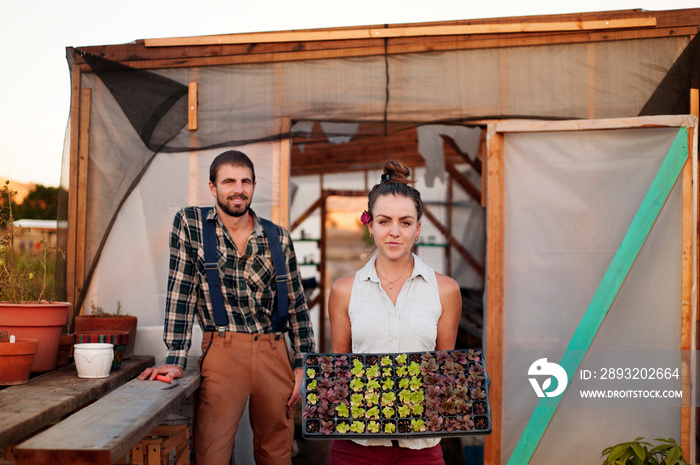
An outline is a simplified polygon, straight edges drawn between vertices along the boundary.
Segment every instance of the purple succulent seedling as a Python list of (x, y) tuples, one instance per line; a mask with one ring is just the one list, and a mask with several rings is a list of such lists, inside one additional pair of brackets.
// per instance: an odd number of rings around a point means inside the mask
[(458, 423), (459, 429), (466, 431), (473, 429), (474, 425), (474, 423), (472, 419), (467, 415), (463, 416), (459, 416), (455, 419)]
[(486, 398), (486, 392), (480, 387), (476, 387), (471, 389), (471, 398), (475, 400), (482, 400)]
[(462, 351), (455, 351), (452, 353), (452, 357), (454, 361), (463, 365), (466, 365), (468, 362), (468, 356), (466, 352)]
[(446, 399), (441, 403), (441, 407), (444, 413), (448, 415), (456, 415), (458, 412), (458, 406), (455, 400), (451, 399)]
[(307, 404), (302, 415), (304, 419), (311, 418), (316, 418), (317, 416), (317, 406), (315, 405), (311, 405)]
[(425, 386), (429, 386), (427, 387), (434, 386), (439, 387), (440, 383), (441, 377), (439, 373), (431, 372), (429, 372), (424, 375), (423, 384)]
[(462, 365), (451, 360), (445, 362), (442, 366), (442, 370), (444, 374), (457, 374), (462, 373), (464, 372), (464, 368)]
[(439, 371), (439, 367), (438, 362), (433, 357), (428, 360), (423, 360), (420, 365), (421, 372), (424, 376), (430, 373), (434, 373)]
[(333, 421), (325, 421), (321, 420), (321, 423), (320, 432), (326, 435), (333, 433), (335, 429), (335, 425)]
[(426, 427), (432, 432), (437, 432), (442, 430), (443, 418), (436, 413), (429, 415), (425, 423)]
[(449, 352), (444, 350), (440, 350), (442, 351), (437, 351), (436, 354), (437, 362), (442, 365), (443, 364), (449, 361), (452, 361), (453, 359)]
[(327, 420), (331, 418), (335, 415), (335, 409), (334, 405), (329, 403), (323, 400), (318, 406), (318, 416), (323, 420)]
[(469, 384), (473, 386), (482, 386), (482, 385), (484, 381), (484, 377), (475, 373), (470, 373), (467, 379), (468, 384)]
[(479, 350), (469, 349), (467, 355), (468, 360), (469, 360), (477, 362), (481, 360), (481, 351)]

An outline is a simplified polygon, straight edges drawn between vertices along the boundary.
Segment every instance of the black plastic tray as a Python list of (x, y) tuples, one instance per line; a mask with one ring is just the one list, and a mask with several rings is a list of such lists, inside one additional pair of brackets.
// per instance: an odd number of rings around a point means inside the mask
[[(304, 356), (304, 378), (301, 390), (303, 418), (302, 434), (306, 439), (357, 438), (404, 438), (437, 437), (490, 434), (492, 429), (489, 396), (489, 380), (482, 351), (478, 349), (461, 350), (373, 354), (329, 353), (309, 353)], [(346, 424), (353, 429), (344, 430)]]

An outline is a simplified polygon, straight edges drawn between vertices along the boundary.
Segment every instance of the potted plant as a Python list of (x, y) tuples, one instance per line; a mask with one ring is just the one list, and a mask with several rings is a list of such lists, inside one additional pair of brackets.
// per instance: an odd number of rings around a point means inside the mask
[(34, 357), (38, 349), (38, 339), (16, 338), (3, 330), (0, 333), (0, 386), (5, 386), (23, 384), (27, 383), (30, 377), (31, 367)]
[(134, 352), (134, 347), (137, 330), (137, 317), (128, 314), (122, 313), (120, 300), (116, 304), (116, 309), (113, 313), (107, 312), (102, 307), (91, 302), (91, 315), (77, 315), (75, 318), (75, 327), (74, 332), (76, 335), (82, 333), (98, 331), (125, 331), (128, 333), (124, 352), (123, 359), (128, 359), (132, 357)]
[(32, 363), (31, 372), (49, 371), (55, 369), (61, 332), (66, 323), (70, 302), (56, 302), (54, 290), (47, 285), (47, 262), (58, 250), (54, 247), (49, 247), (42, 241), (40, 250), (29, 253), (23, 253), (16, 248), (15, 234), (22, 229), (15, 226), (12, 210), (12, 198), (15, 193), (9, 189), (9, 181), (3, 186), (0, 204), (0, 230), (4, 231), (0, 244), (0, 330), (4, 330), (18, 338), (30, 338), (39, 340), (39, 347)]
[(643, 437), (638, 437), (633, 441), (621, 443), (607, 448), (602, 452), (602, 457), (606, 456), (603, 465), (690, 465), (683, 458), (681, 448), (674, 439), (670, 438), (666, 439), (660, 438), (655, 439), (662, 444), (655, 446), (648, 442), (643, 441)]

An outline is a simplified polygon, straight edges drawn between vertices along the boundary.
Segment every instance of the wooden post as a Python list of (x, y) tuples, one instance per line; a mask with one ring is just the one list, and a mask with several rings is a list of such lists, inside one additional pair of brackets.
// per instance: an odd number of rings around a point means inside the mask
[(327, 257), (326, 252), (327, 236), (326, 232), (327, 210), (327, 201), (328, 197), (323, 190), (320, 216), (321, 226), (320, 239), (319, 246), (320, 258), (318, 270), (319, 270), (319, 289), (322, 297), (320, 302), (319, 317), (319, 346), (320, 352), (326, 352), (326, 347), (326, 298), (325, 294), (326, 286), (326, 263)]
[[(681, 428), (681, 446), (684, 456), (688, 462), (692, 462), (691, 458), (695, 456), (695, 463), (700, 462), (700, 449), (696, 440), (691, 439), (697, 435), (692, 432), (697, 429), (700, 422), (700, 408), (696, 408), (695, 421), (693, 426), (692, 421), (692, 407), (682, 409)], [(700, 308), (700, 303), (696, 300), (694, 309), (692, 307), (687, 310), (696, 313), (688, 315), (688, 324), (691, 324), (695, 330), (695, 350), (700, 349), (700, 340), (698, 340), (700, 326), (700, 318), (698, 311)], [(690, 101), (690, 113), (700, 120), (700, 104), (699, 89), (695, 88), (691, 88), (689, 97)], [(697, 127), (688, 127), (688, 144), (690, 155), (695, 156), (694, 149), (694, 141), (697, 136)], [(697, 254), (697, 244), (700, 243), (700, 225), (695, 223), (690, 226), (695, 240), (695, 247), (691, 248), (692, 253)], [(696, 203), (695, 209), (696, 221), (700, 221), (700, 201), (698, 201), (698, 189), (692, 179), (694, 189), (691, 201), (694, 199)], [(692, 297), (692, 289), (697, 286), (697, 277), (700, 276), (700, 261), (698, 261), (698, 267), (692, 275), (688, 277), (692, 280), (688, 283), (691, 287), (690, 291)], [(684, 247), (683, 252), (686, 253), (685, 244), (686, 238), (685, 191), (686, 187), (685, 182), (686, 174), (684, 170), (684, 195), (683, 199), (684, 203), (683, 243)], [(699, 361), (695, 367), (690, 366), (689, 370), (691, 387), (693, 378), (697, 378), (698, 374), (697, 370)], [(689, 443), (687, 446), (683, 443), (683, 439), (687, 434)], [(692, 338), (692, 328), (688, 337)], [(685, 267), (683, 276), (685, 284)], [(700, 298), (700, 293), (695, 293), (699, 295), (695, 298)], [(693, 159), (693, 160), (697, 165), (697, 159)], [(682, 327), (682, 341), (684, 335)], [(687, 291), (683, 287), (682, 292)], [(686, 386), (684, 385), (684, 396)], [(687, 428), (688, 432), (683, 430)], [(700, 178), (696, 176), (696, 180)]]
[[(71, 69), (71, 79), (70, 140), (69, 157), (68, 204), (66, 262), (66, 301), (76, 304), (76, 281), (75, 277), (76, 255), (76, 237), (78, 186), (78, 148), (80, 129), (80, 89), (81, 73), (78, 65), (73, 65)], [(69, 312), (74, 312), (67, 317), (72, 328), (73, 314), (78, 310), (73, 307)]]
[[(76, 281), (75, 292), (76, 297), (81, 294), (85, 279), (87, 208), (87, 195), (89, 164), (90, 121), (91, 89), (86, 88), (81, 90), (80, 117), (80, 131), (78, 165), (77, 213), (76, 218), (75, 279)], [(80, 315), (80, 308), (75, 308), (74, 312)]]
[[(453, 188), (454, 184), (453, 179), (450, 175), (448, 178), (447, 194), (446, 217), (446, 227), (448, 232), (452, 235), (453, 203)], [(447, 275), (451, 276), (452, 272), (451, 255), (451, 245), (448, 241), (445, 248), (445, 270)]]
[[(285, 138), (281, 140), (280, 149), (279, 180), (279, 201), (278, 224), (288, 229), (289, 221), (289, 190), (291, 155), (291, 138)], [(291, 127), (291, 123), (290, 119), (286, 117), (282, 119), (281, 134), (289, 134)]]
[(503, 168), (504, 154), (504, 135), (495, 131), (495, 126), (489, 124), (487, 140), (487, 161), (486, 166), (488, 179), (487, 188), (487, 212), (489, 231), (487, 242), (487, 316), (486, 320), (487, 344), (485, 357), (491, 382), (490, 392), (492, 428), (492, 433), (485, 437), (484, 465), (501, 465), (502, 408), (503, 396), (503, 302), (504, 282), (503, 278), (504, 256), (504, 172)]
[(189, 82), (188, 87), (188, 129), (191, 131), (196, 131), (198, 128), (198, 84), (195, 80), (195, 82)]

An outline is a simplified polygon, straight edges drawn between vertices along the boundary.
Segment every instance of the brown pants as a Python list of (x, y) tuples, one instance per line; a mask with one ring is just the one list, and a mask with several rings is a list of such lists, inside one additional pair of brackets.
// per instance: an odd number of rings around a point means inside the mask
[(290, 465), (293, 446), (294, 426), (293, 414), (286, 405), (294, 386), (294, 377), (290, 364), (284, 335), (276, 340), (274, 334), (248, 334), (227, 332), (223, 338), (216, 333), (205, 333), (202, 344), (202, 351), (206, 356), (200, 366), (203, 377), (196, 405), (194, 440), (197, 465), (223, 465), (229, 463), (235, 436), (246, 402), (249, 398), (249, 415), (254, 437), (254, 454), (257, 465)]

